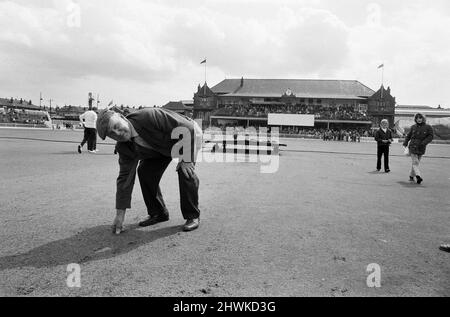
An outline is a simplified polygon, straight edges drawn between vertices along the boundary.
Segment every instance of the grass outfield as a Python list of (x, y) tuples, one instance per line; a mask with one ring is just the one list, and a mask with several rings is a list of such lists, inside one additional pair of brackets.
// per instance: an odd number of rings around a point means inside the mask
[[(260, 174), (261, 163), (200, 163), (197, 168), (201, 182), (200, 195), (202, 222), (200, 229), (191, 233), (180, 232), (180, 225), (184, 224), (179, 207), (178, 183), (174, 163), (169, 167), (160, 185), (172, 218), (169, 222), (149, 228), (136, 228), (135, 223), (147, 216), (138, 181), (135, 188), (132, 209), (127, 214), (127, 232), (120, 236), (113, 236), (109, 230), (114, 215), (115, 181), (119, 169), (112, 144), (99, 144), (100, 154), (76, 154), (76, 145), (83, 136), (78, 132), (0, 129), (0, 224), (0, 296), (329, 296), (450, 296), (450, 254), (439, 251), (439, 244), (450, 241), (450, 146), (431, 145), (422, 166), (425, 182), (420, 186), (408, 183), (410, 160), (402, 155), (402, 147), (398, 144), (392, 146), (391, 174), (374, 173), (376, 144), (364, 143), (359, 144), (297, 140), (283, 140), (288, 146), (280, 157), (278, 173)], [(81, 265), (81, 288), (67, 288), (67, 266), (73, 262)], [(367, 287), (367, 266), (373, 262), (381, 266), (381, 288)]]

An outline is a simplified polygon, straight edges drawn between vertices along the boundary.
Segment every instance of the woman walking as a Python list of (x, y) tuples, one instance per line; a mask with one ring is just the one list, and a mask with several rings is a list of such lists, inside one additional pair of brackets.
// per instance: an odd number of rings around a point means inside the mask
[(421, 184), (423, 181), (422, 175), (419, 168), (420, 163), (423, 156), (425, 154), (427, 145), (432, 142), (434, 137), (434, 133), (432, 127), (426, 123), (426, 119), (424, 115), (420, 113), (416, 114), (414, 119), (416, 124), (412, 126), (407, 136), (403, 145), (405, 148), (409, 146), (409, 151), (411, 156), (412, 162), (412, 167), (410, 175), (410, 181), (414, 182), (414, 178), (416, 178), (418, 184)]

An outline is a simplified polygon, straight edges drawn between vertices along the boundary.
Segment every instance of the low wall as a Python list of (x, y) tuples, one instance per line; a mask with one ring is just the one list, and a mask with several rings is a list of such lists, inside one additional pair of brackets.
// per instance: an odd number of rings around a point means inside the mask
[[(51, 130), (44, 125), (28, 124), (0, 123), (0, 129), (4, 128), (5, 129), (32, 129), (47, 130)], [(322, 137), (309, 135), (287, 134), (280, 134), (279, 137), (286, 139), (295, 139), (316, 140), (322, 140)], [(374, 143), (375, 141), (373, 137), (361, 137), (361, 142), (366, 143)], [(431, 144), (450, 144), (450, 140), (434, 140)], [(404, 141), (404, 139), (394, 139), (394, 143), (402, 144)], [(83, 129), (75, 128), (77, 129), (67, 129), (67, 131), (73, 131), (78, 132), (83, 131)], [(208, 133), (213, 135), (222, 134), (226, 132), (220, 133), (214, 132), (212, 133)], [(334, 141), (329, 141), (332, 142)], [(340, 141), (343, 142), (345, 141)]]
[(17, 123), (19, 124), (13, 123), (0, 123), (0, 128), (21, 128), (40, 129), (49, 129), (49, 128), (42, 124), (23, 124)]

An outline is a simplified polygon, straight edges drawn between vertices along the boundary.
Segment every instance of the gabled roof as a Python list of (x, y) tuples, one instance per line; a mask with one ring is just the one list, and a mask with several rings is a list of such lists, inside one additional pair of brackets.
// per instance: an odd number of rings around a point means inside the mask
[(174, 111), (181, 111), (192, 110), (190, 109), (192, 108), (188, 107), (180, 101), (178, 102), (170, 102), (164, 106), (162, 107), (165, 109), (171, 110)]
[(208, 87), (207, 83), (205, 83), (202, 88), (199, 84), (198, 88), (197, 95), (201, 97), (211, 97), (215, 95), (215, 93)]
[(244, 79), (242, 88), (241, 85), (242, 79), (226, 79), (211, 89), (214, 93), (228, 96), (243, 97), (281, 97), (289, 88), (296, 97), (313, 98), (334, 98), (338, 99), (359, 98), (368, 98), (375, 94), (375, 91), (369, 88), (358, 81), (354, 80), (322, 80), (300, 79)]
[(188, 99), (190, 100), (181, 100), (181, 102), (185, 105), (189, 107), (189, 106), (193, 106), (194, 102), (192, 99)]
[(387, 99), (391, 99), (395, 100), (395, 99), (391, 94), (391, 90), (389, 86), (387, 89), (382, 85), (378, 91), (370, 97), (372, 98), (370, 99), (376, 100)]

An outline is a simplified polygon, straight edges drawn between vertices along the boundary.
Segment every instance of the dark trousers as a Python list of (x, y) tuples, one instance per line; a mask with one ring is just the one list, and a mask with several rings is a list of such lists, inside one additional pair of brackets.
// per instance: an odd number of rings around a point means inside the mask
[[(165, 157), (163, 158), (152, 158), (141, 160), (138, 169), (138, 174), (142, 192), (149, 216), (161, 215), (168, 212), (159, 186), (162, 176), (173, 159)], [(187, 178), (181, 170), (178, 171), (181, 211), (185, 220), (195, 219), (200, 217), (200, 211), (198, 207), (198, 199), (199, 179), (195, 174), (192, 179)]]
[(83, 147), (88, 141), (89, 137), (89, 133), (87, 129), (88, 128), (84, 128), (84, 135), (83, 139), (81, 143), (81, 147)]
[(96, 151), (97, 143), (97, 130), (93, 128), (89, 128), (90, 132), (89, 130), (88, 148), (88, 150), (94, 151), (95, 149)]
[(84, 137), (80, 147), (83, 147), (87, 142), (88, 146), (88, 150), (90, 151), (92, 151), (96, 150), (97, 140), (97, 133), (96, 129), (92, 128), (85, 128), (84, 133)]
[(390, 170), (389, 165), (389, 146), (378, 146), (377, 161), (377, 170), (381, 170), (382, 162), (382, 158), (384, 154), (384, 164), (385, 170)]

